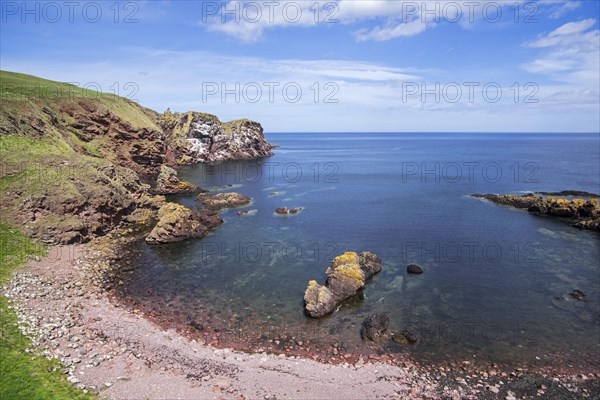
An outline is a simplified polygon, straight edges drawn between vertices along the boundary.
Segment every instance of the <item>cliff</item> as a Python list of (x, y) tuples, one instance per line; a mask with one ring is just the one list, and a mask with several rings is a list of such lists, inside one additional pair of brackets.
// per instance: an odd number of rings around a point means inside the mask
[(237, 159), (249, 159), (253, 158), (271, 156), (273, 145), (267, 143), (263, 135), (263, 129), (259, 123), (244, 119), (223, 123), (215, 115), (197, 112), (175, 113), (166, 112), (162, 115), (161, 124), (166, 135), (169, 161), (179, 164), (190, 164), (204, 162), (211, 163)]
[(272, 148), (263, 137), (261, 124), (245, 120), (222, 123), (214, 116), (197, 112), (160, 114), (122, 97), (83, 89), (67, 84), (18, 73), (0, 71), (0, 219), (19, 228), (25, 234), (48, 243), (69, 243), (84, 242), (106, 233), (115, 227), (149, 221), (164, 202), (164, 197), (153, 195), (149, 186), (139, 179), (154, 179), (164, 164), (175, 165), (269, 156)]

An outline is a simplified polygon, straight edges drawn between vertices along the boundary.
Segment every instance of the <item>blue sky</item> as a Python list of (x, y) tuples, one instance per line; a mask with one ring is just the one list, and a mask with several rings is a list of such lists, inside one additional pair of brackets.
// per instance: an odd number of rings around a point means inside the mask
[(525, 1), (521, 0), (425, 1), (370, 0), (294, 1), (84, 1), (21, 2), (1, 0), (0, 68), (119, 93), (158, 111), (198, 110), (214, 113), (224, 120), (246, 117), (261, 122), (267, 132), (298, 131), (455, 131), (600, 132), (600, 38), (599, 33), (600, 1)]

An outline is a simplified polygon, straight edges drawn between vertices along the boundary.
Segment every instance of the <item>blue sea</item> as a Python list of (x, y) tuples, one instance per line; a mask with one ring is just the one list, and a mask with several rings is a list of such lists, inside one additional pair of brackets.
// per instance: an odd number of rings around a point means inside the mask
[[(178, 176), (212, 191), (235, 191), (252, 198), (252, 205), (222, 212), (225, 223), (205, 238), (161, 246), (136, 245), (136, 269), (125, 278), (119, 294), (165, 325), (176, 327), (209, 342), (249, 350), (298, 353), (314, 351), (329, 352), (333, 344), (343, 353), (405, 354), (418, 360), (434, 362), (457, 359), (538, 366), (600, 362), (600, 234), (571, 227), (571, 221), (539, 216), (469, 197), (475, 193), (521, 194), (539, 191), (581, 190), (600, 194), (600, 138), (598, 134), (314, 133), (266, 134), (268, 142), (279, 144), (271, 158), (182, 167)], [(383, 270), (370, 280), (360, 295), (342, 304), (332, 315), (316, 321), (303, 314), (303, 294), (309, 279), (325, 282), (325, 270), (334, 257), (346, 251), (371, 251), (382, 257)], [(362, 342), (359, 332), (362, 321), (373, 312), (389, 315), (391, 330), (411, 330), (420, 340), (411, 346), (387, 343), (373, 344)], [(275, 216), (274, 209), (285, 206), (304, 208), (299, 214), (287, 216)], [(425, 274), (412, 277), (405, 272), (407, 263), (421, 264)], [(201, 207), (190, 195), (171, 198), (191, 208)], [(577, 288), (587, 294), (582, 302), (568, 295)], [(202, 324), (203, 330), (189, 330), (190, 320)], [(237, 216), (240, 210), (250, 211), (247, 215)]]

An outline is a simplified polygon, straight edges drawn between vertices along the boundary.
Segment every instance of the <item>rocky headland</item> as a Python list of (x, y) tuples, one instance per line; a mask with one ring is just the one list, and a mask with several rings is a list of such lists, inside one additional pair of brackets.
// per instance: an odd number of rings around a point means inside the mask
[[(597, 198), (591, 196), (587, 199), (578, 198), (572, 199), (568, 199), (557, 197), (551, 197), (537, 196), (533, 194), (528, 194), (519, 196), (507, 194), (508, 195), (488, 194), (474, 194), (473, 197), (484, 199), (496, 204), (504, 205), (526, 210), (529, 212), (539, 215), (558, 217), (570, 220), (573, 226), (583, 229), (600, 231), (600, 206)], [(564, 196), (571, 196), (571, 191), (557, 193), (569, 193)]]
[[(196, 185), (179, 181), (175, 169), (178, 165), (272, 156), (272, 145), (265, 140), (261, 124), (247, 119), (222, 123), (216, 116), (198, 112), (174, 113), (168, 111), (161, 114), (122, 97), (85, 90), (72, 85), (6, 71), (0, 71), (4, 92), (0, 112), (0, 191), (1, 219), (28, 236), (49, 244), (85, 243), (116, 228), (142, 224), (150, 228), (165, 200), (164, 195), (193, 193), (201, 190)], [(157, 181), (156, 189), (142, 182)], [(38, 88), (29, 93), (24, 88)]]

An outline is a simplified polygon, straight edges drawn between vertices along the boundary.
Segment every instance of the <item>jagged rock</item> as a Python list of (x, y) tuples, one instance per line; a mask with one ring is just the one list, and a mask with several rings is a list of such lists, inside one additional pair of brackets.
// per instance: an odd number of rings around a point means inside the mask
[(385, 315), (381, 314), (373, 314), (363, 321), (361, 332), (361, 336), (363, 340), (377, 341), (381, 339), (385, 332), (388, 328), (389, 322), (389, 317)]
[(22, 232), (30, 237), (34, 237), (46, 243), (59, 244), (84, 243), (95, 237), (104, 235), (114, 228), (131, 221), (131, 217), (142, 209), (152, 212), (160, 207), (164, 199), (160, 196), (155, 197), (149, 194), (149, 186), (141, 183), (137, 174), (130, 169), (108, 164), (97, 167), (80, 163), (69, 166), (69, 171), (63, 165), (54, 167), (56, 172), (47, 173), (73, 174), (62, 181), (52, 181), (40, 187), (42, 192), (23, 198), (7, 196), (3, 198), (3, 206), (13, 211), (6, 214), (11, 222), (21, 227)]
[(216, 210), (224, 208), (233, 208), (243, 206), (250, 204), (251, 200), (250, 198), (235, 192), (229, 192), (225, 193), (218, 193), (216, 194), (202, 193), (195, 198), (208, 207)]
[(381, 270), (381, 262), (378, 256), (372, 253), (364, 252), (359, 256), (354, 252), (347, 252), (334, 259), (326, 271), (327, 279), (326, 285), (322, 286), (318, 285), (315, 281), (310, 281), (305, 292), (305, 309), (308, 315), (312, 317), (319, 318), (331, 312), (337, 304), (358, 293), (365, 285), (365, 280)]
[(207, 216), (190, 210), (182, 205), (174, 203), (167, 203), (162, 206), (158, 212), (158, 216), (159, 220), (157, 224), (146, 238), (146, 242), (151, 244), (168, 243), (180, 241), (192, 237), (201, 237), (207, 234), (210, 229), (210, 225), (214, 225), (215, 222), (213, 218), (207, 219), (202, 218)]
[(373, 253), (367, 252), (361, 252), (359, 255), (359, 263), (365, 275), (365, 280), (367, 280), (375, 274), (381, 271), (381, 258), (377, 255)]
[(332, 312), (337, 304), (330, 290), (325, 286), (320, 285), (314, 280), (310, 280), (304, 295), (305, 309), (308, 315), (312, 317), (319, 318)]
[(162, 164), (160, 173), (157, 179), (157, 186), (155, 190), (156, 193), (164, 195), (171, 194), (187, 194), (197, 192), (201, 190), (198, 186), (188, 182), (183, 182), (178, 179), (177, 173), (174, 169)]
[(588, 200), (582, 199), (567, 199), (555, 197), (543, 197), (530, 194), (522, 196), (487, 194), (483, 195), (477, 194), (474, 197), (486, 199), (497, 204), (506, 205), (527, 210), (532, 213), (570, 219), (575, 220), (574, 226), (584, 229), (600, 231), (600, 207), (597, 198), (592, 198)]
[(271, 156), (274, 145), (267, 143), (263, 135), (263, 128), (259, 123), (247, 120), (239, 120), (223, 123), (214, 115), (198, 112), (187, 112), (183, 113), (166, 113), (162, 115), (161, 123), (167, 135), (167, 141), (171, 150), (170, 158), (177, 164), (189, 164), (201, 162), (215, 163), (235, 159), (248, 159)]
[(422, 274), (423, 272), (423, 270), (419, 265), (415, 264), (410, 264), (408, 265), (407, 266), (407, 273), (412, 274)]

